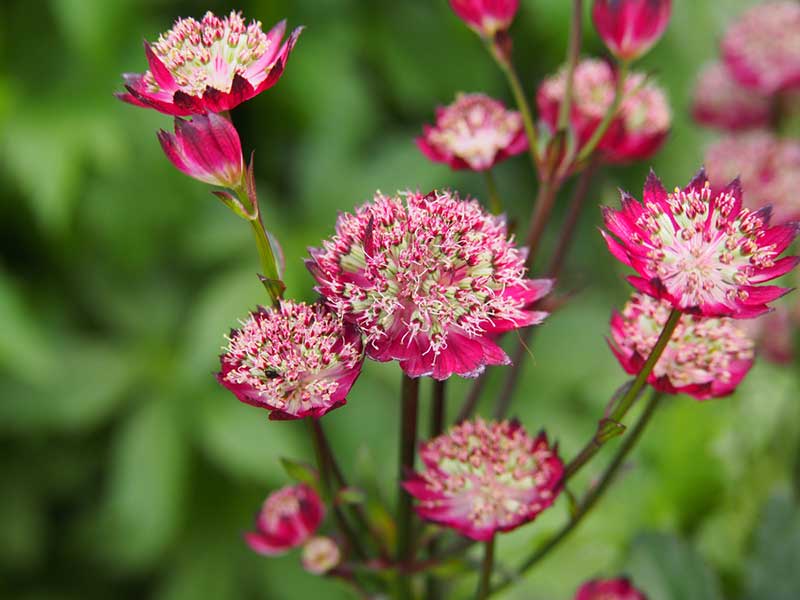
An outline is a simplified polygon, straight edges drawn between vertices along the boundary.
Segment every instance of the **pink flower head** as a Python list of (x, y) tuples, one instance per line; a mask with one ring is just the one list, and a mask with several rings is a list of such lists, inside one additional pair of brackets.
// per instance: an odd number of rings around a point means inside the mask
[(244, 165), (240, 140), (237, 131), (229, 120), (213, 113), (206, 115), (195, 115), (189, 120), (175, 118), (175, 133), (171, 134), (163, 130), (159, 131), (158, 138), (165, 153), (174, 166), (184, 173), (200, 181), (221, 187), (236, 188), (242, 184)]
[(499, 32), (506, 31), (510, 26), (519, 8), (519, 0), (449, 0), (451, 7), (461, 20), (480, 35), (487, 38), (492, 38)]
[(305, 570), (315, 575), (323, 575), (338, 566), (341, 560), (341, 552), (338, 546), (334, 540), (328, 537), (322, 536), (318, 536), (308, 540), (303, 547), (302, 558), (302, 564)]
[(770, 99), (754, 90), (742, 87), (732, 76), (724, 63), (715, 62), (708, 65), (702, 70), (696, 82), (692, 110), (694, 119), (699, 123), (707, 126), (730, 131), (766, 126), (770, 123), (772, 107)]
[(725, 61), (734, 77), (743, 85), (757, 90), (765, 94), (771, 94), (800, 86), (800, 4), (792, 1), (762, 3), (748, 10), (728, 30), (722, 42), (722, 53)]
[[(660, 148), (667, 136), (671, 125), (671, 112), (666, 97), (660, 87), (646, 80), (644, 74), (632, 73), (625, 81), (625, 94), (620, 111), (599, 143), (598, 148), (606, 162), (616, 163), (642, 160), (651, 156)], [(570, 124), (579, 145), (583, 146), (588, 142), (614, 103), (617, 74), (607, 62), (595, 59), (586, 59), (578, 64), (574, 74)], [(558, 116), (566, 88), (566, 69), (562, 68), (556, 75), (545, 80), (537, 92), (537, 103), (542, 120), (554, 131), (557, 126)]]
[(456, 425), (450, 431), (423, 444), (420, 449), (420, 457), (426, 468), (424, 472), (413, 475), (403, 484), (408, 493), (419, 500), (416, 509), (421, 518), (450, 527), (475, 540), (486, 541), (497, 532), (509, 531), (531, 521), (553, 503), (559, 492), (564, 466), (557, 454), (557, 448), (549, 446), (546, 434), (540, 433), (535, 439), (530, 437), (519, 423), (506, 421), (486, 423), (479, 418)]
[[(669, 394), (685, 393), (699, 400), (724, 396), (733, 392), (753, 365), (754, 344), (738, 321), (728, 318), (704, 317), (684, 314), (647, 382), (658, 390)], [(611, 320), (612, 341), (609, 345), (625, 371), (630, 374), (637, 374), (642, 368), (670, 315), (671, 307), (670, 302), (635, 293), (624, 308), (622, 314), (615, 312)]]
[(208, 11), (200, 22), (192, 18), (179, 18), (172, 29), (161, 35), (155, 44), (145, 43), (145, 51), (150, 69), (143, 74), (124, 74), (126, 93), (117, 95), (122, 100), (138, 106), (153, 108), (163, 113), (179, 116), (224, 112), (272, 87), (282, 75), (289, 56), (302, 29), (296, 28), (282, 45), (287, 22), (282, 21), (265, 35), (260, 22), (252, 21), (248, 26), (239, 12), (232, 11), (228, 17), (220, 18)]
[(297, 419), (311, 416), (317, 418), (345, 403), (348, 392), (360, 373), (363, 360), (363, 350), (361, 338), (355, 328), (342, 322), (322, 305), (309, 305), (282, 299), (278, 308), (261, 308), (249, 316), (240, 329), (232, 331), (224, 354), (220, 357), (221, 371), (217, 376), (220, 383), (236, 395), (240, 401), (272, 411), (269, 419)]
[(529, 147), (522, 119), (518, 112), (507, 110), (502, 103), (483, 94), (459, 94), (454, 103), (446, 107), (437, 109), (435, 126), (424, 126), (424, 135), (416, 140), (419, 149), (432, 161), (445, 163), (454, 169), (470, 169), (476, 171), (486, 171), (502, 160), (523, 152)]
[(754, 212), (742, 207), (742, 189), (737, 179), (722, 190), (714, 192), (702, 169), (686, 188), (668, 193), (652, 170), (645, 184), (643, 203), (623, 192), (621, 210), (603, 207), (604, 221), (609, 233), (603, 232), (610, 251), (615, 257), (639, 273), (627, 279), (639, 292), (667, 300), (676, 309), (705, 316), (751, 318), (768, 311), (768, 304), (789, 291), (783, 287), (758, 285), (787, 273), (798, 263), (798, 257), (778, 258), (799, 233), (796, 223), (769, 227), (770, 210), (764, 209)]
[(476, 200), (462, 201), (456, 192), (434, 191), (427, 195), (409, 192), (395, 198), (377, 193), (373, 201), (360, 207), (354, 214), (341, 214), (336, 224), (336, 235), (319, 249), (312, 249), (308, 267), (318, 283), (317, 290), (342, 318), (358, 325), (365, 335), (367, 356), (380, 362), (396, 360), (410, 377), (431, 376), (441, 381), (453, 374), (475, 378), (487, 365), (508, 364), (510, 359), (493, 340), (501, 332), (540, 323), (548, 313), (529, 309), (531, 305), (550, 291), (553, 281), (525, 279), (525, 251), (517, 249), (509, 238), (504, 218), (487, 214)]
[(738, 176), (746, 193), (745, 206), (755, 210), (769, 205), (772, 209), (772, 223), (781, 224), (800, 219), (800, 195), (796, 194), (800, 186), (800, 142), (789, 139), (778, 139), (769, 131), (756, 130), (751, 132), (726, 136), (707, 148), (705, 160), (712, 189), (720, 189), (732, 178)]
[(306, 484), (283, 487), (269, 495), (256, 518), (256, 531), (245, 534), (245, 540), (252, 550), (260, 554), (269, 556), (281, 554), (289, 550), (302, 545), (313, 536), (323, 520), (325, 511), (323, 503), (315, 491)]
[(584, 583), (576, 593), (575, 600), (647, 600), (647, 597), (641, 592), (635, 588), (627, 578), (619, 578), (621, 579), (599, 580), (595, 580)]
[(619, 59), (628, 60), (636, 59), (647, 52), (662, 36), (669, 22), (671, 11), (671, 0), (594, 0), (592, 16), (596, 30), (610, 51)]

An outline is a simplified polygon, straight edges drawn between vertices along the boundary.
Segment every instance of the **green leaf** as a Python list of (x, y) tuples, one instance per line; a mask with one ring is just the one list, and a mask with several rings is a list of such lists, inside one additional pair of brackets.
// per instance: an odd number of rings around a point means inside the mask
[(800, 562), (800, 509), (789, 493), (779, 493), (771, 498), (764, 509), (762, 519), (755, 536), (753, 554), (746, 566), (746, 600), (797, 600), (800, 596), (800, 578), (797, 573)]
[(685, 541), (668, 534), (649, 533), (641, 535), (635, 540), (630, 552), (630, 557), (625, 572), (631, 576), (636, 586), (646, 592), (649, 600), (723, 600), (720, 587), (715, 575), (705, 564), (703, 560)]
[(281, 457), (280, 462), (289, 477), (297, 482), (306, 484), (315, 487), (317, 486), (318, 478), (317, 471), (307, 464), (283, 457)]

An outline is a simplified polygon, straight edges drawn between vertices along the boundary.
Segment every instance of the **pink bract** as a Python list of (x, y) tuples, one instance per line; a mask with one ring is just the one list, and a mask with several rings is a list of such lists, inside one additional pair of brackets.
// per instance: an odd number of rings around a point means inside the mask
[(620, 59), (629, 60), (637, 58), (648, 51), (662, 36), (669, 22), (671, 11), (671, 0), (595, 0), (592, 13), (593, 20), (596, 30), (610, 51)]
[(731, 75), (725, 64), (717, 62), (707, 65), (699, 75), (695, 87), (692, 110), (693, 116), (697, 122), (707, 126), (729, 131), (755, 128), (769, 125), (772, 115), (772, 104), (770, 98), (755, 91), (741, 86)]
[(771, 223), (782, 224), (800, 219), (800, 196), (797, 192), (800, 187), (800, 142), (792, 139), (780, 139), (768, 131), (757, 130), (749, 132), (726, 136), (709, 146), (705, 155), (705, 162), (712, 188), (721, 190), (731, 178), (739, 176), (745, 193), (745, 206), (753, 210), (768, 206), (772, 209)]
[(577, 592), (574, 600), (647, 600), (645, 594), (635, 588), (627, 578), (618, 578), (620, 579), (599, 580), (595, 580), (584, 583)]
[[(658, 390), (670, 394), (685, 393), (699, 400), (724, 396), (732, 393), (752, 367), (754, 355), (754, 343), (738, 320), (732, 319), (683, 315), (662, 355), (648, 378), (648, 383)], [(633, 375), (639, 373), (656, 342), (670, 315), (671, 307), (669, 302), (634, 293), (621, 314), (614, 312), (611, 321), (612, 340), (610, 347), (626, 372)]]
[(769, 311), (768, 304), (788, 292), (785, 287), (760, 285), (790, 271), (799, 262), (797, 257), (778, 258), (797, 236), (798, 226), (793, 223), (769, 227), (770, 210), (764, 209), (754, 212), (742, 207), (742, 189), (737, 179), (722, 190), (714, 191), (702, 169), (686, 188), (668, 193), (652, 170), (645, 184), (642, 203), (623, 191), (620, 209), (603, 208), (605, 225), (609, 233), (603, 232), (608, 248), (616, 258), (636, 271), (638, 275), (627, 279), (640, 292), (666, 300), (679, 311), (710, 316), (744, 318), (754, 317)]
[(221, 370), (217, 377), (221, 384), (235, 394), (240, 401), (272, 411), (269, 419), (295, 419), (321, 416), (345, 403), (347, 394), (360, 373), (363, 360), (363, 348), (360, 335), (353, 326), (345, 323), (322, 305), (309, 305), (282, 299), (278, 308), (262, 308), (252, 313), (239, 329), (232, 331), (224, 354), (220, 356)]
[(485, 422), (479, 418), (453, 427), (449, 432), (422, 444), (419, 454), (426, 470), (412, 476), (403, 484), (406, 490), (419, 501), (415, 508), (421, 518), (455, 529), (464, 535), (479, 541), (489, 540), (495, 533), (511, 530), (531, 521), (553, 503), (560, 490), (563, 466), (555, 447), (550, 447), (544, 432), (531, 439), (518, 422)]
[(302, 545), (313, 536), (324, 518), (325, 510), (320, 498), (312, 488), (304, 484), (283, 487), (271, 494), (264, 503), (256, 519), (256, 531), (245, 534), (245, 540), (252, 550), (260, 554), (269, 556), (278, 555)]
[(519, 8), (519, 0), (449, 0), (451, 7), (461, 20), (483, 37), (491, 38), (498, 32), (506, 31), (510, 26)]
[[(658, 151), (668, 135), (671, 124), (671, 113), (667, 99), (660, 87), (646, 80), (643, 74), (631, 73), (625, 81), (626, 96), (617, 115), (598, 145), (598, 150), (606, 163), (624, 163), (648, 158)], [(570, 125), (580, 148), (588, 142), (613, 104), (617, 78), (617, 74), (607, 62), (595, 59), (586, 59), (578, 64), (574, 73), (573, 88), (574, 94), (570, 117)], [(556, 130), (560, 108), (566, 89), (566, 69), (561, 69), (558, 74), (545, 80), (537, 92), (537, 103), (541, 118), (552, 132)]]
[(119, 94), (118, 98), (135, 105), (155, 109), (163, 113), (178, 116), (224, 112), (272, 87), (282, 75), (288, 59), (302, 28), (295, 29), (281, 45), (287, 24), (283, 20), (265, 35), (260, 22), (254, 20), (247, 26), (241, 14), (232, 10), (228, 17), (221, 18), (208, 11), (200, 22), (192, 18), (178, 19), (172, 29), (161, 35), (155, 44), (145, 43), (145, 51), (150, 69), (143, 74), (128, 73), (123, 76), (127, 93)]
[(476, 200), (461, 200), (456, 192), (436, 191), (426, 195), (410, 192), (393, 197), (377, 193), (374, 200), (357, 209), (355, 214), (340, 214), (335, 235), (320, 248), (310, 250), (311, 259), (306, 262), (326, 303), (343, 319), (357, 325), (364, 334), (367, 357), (383, 362), (397, 359), (405, 373), (412, 377), (431, 376), (442, 381), (454, 374), (475, 378), (488, 365), (509, 364), (509, 357), (493, 340), (499, 333), (540, 323), (548, 314), (530, 307), (550, 291), (553, 281), (525, 279), (525, 251), (516, 248), (509, 238), (504, 218), (487, 214)]
[(195, 115), (189, 120), (175, 118), (175, 134), (169, 133), (163, 130), (159, 131), (158, 138), (165, 153), (174, 166), (184, 173), (200, 181), (222, 187), (235, 188), (241, 186), (244, 170), (244, 164), (240, 140), (237, 131), (229, 120), (213, 113), (206, 115)]
[(470, 169), (476, 171), (485, 171), (509, 157), (524, 152), (529, 147), (522, 119), (518, 112), (507, 110), (502, 103), (483, 94), (460, 94), (452, 105), (437, 108), (435, 126), (424, 126), (424, 135), (416, 139), (417, 146), (430, 160), (447, 164), (454, 169)]
[(790, 1), (762, 3), (746, 11), (728, 30), (722, 42), (722, 52), (724, 59), (732, 74), (741, 84), (767, 94), (773, 94), (800, 86), (800, 4)]

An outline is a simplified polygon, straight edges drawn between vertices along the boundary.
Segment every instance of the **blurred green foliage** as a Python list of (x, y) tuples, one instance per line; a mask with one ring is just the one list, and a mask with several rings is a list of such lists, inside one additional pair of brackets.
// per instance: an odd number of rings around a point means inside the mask
[[(296, 553), (269, 561), (250, 552), (240, 539), (268, 491), (287, 482), (278, 457), (310, 458), (302, 424), (267, 421), (265, 413), (239, 403), (212, 378), (225, 331), (265, 297), (253, 272), (258, 268), (248, 229), (209, 195), (206, 188), (175, 171), (156, 145), (155, 130), (171, 126), (168, 117), (117, 102), (110, 93), (121, 88), (120, 72), (145, 69), (141, 39), (153, 39), (177, 17), (230, 9), (226, 3), (155, 0), (5, 0), (0, 6), (0, 327), (0, 597), (26, 599), (152, 598), (170, 600), (205, 598), (348, 598), (340, 584), (303, 574)], [(246, 151), (256, 149), (256, 170), (267, 225), (279, 235), (288, 259), (287, 285), (293, 297), (313, 298), (312, 283), (301, 262), (307, 248), (331, 233), (336, 213), (368, 199), (374, 191), (448, 186), (482, 196), (482, 179), (426, 162), (411, 142), (423, 123), (458, 91), (484, 91), (509, 100), (503, 81), (473, 34), (454, 18), (444, 0), (244, 0), (236, 7), (270, 25), (283, 17), (307, 27), (278, 87), (233, 111)], [(701, 404), (680, 396), (666, 405), (635, 457), (633, 467), (563, 549), (505, 596), (522, 599), (568, 598), (584, 578), (628, 572), (655, 600), (800, 599), (800, 513), (797, 502), (798, 409), (797, 372), (760, 364), (734, 398)], [(543, 327), (528, 358), (515, 411), (532, 431), (545, 426), (569, 456), (581, 445), (622, 374), (604, 345), (608, 315), (629, 293), (595, 230), (599, 203), (615, 202), (615, 185), (638, 191), (648, 164), (606, 172), (596, 185), (561, 286), (581, 292)], [(713, 56), (721, 30), (746, 1), (676, 2), (674, 19), (665, 39), (643, 63), (667, 87), (675, 112), (674, 134), (654, 165), (668, 184), (683, 183), (697, 169), (708, 136), (687, 119), (687, 99), (699, 65)], [(355, 483), (392, 499), (398, 372), (393, 365), (368, 364), (346, 407), (325, 418), (331, 437)], [(514, 29), (515, 55), (529, 92), (563, 57), (570, 3), (565, 0), (526, 0)], [(523, 157), (497, 169), (511, 217), (524, 223), (535, 186)], [(562, 502), (533, 525), (502, 538), (499, 555), (513, 564), (566, 517)], [(585, 53), (602, 53), (587, 20)], [(455, 406), (468, 384), (457, 382), (448, 391)], [(600, 471), (597, 464), (579, 483), (585, 485)], [(457, 589), (473, 589), (469, 575)]]

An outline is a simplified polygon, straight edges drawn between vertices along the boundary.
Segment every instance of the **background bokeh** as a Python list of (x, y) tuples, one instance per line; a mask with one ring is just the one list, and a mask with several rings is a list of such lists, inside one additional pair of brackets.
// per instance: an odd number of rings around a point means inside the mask
[[(212, 377), (225, 331), (264, 298), (248, 227), (229, 213), (202, 185), (175, 171), (159, 150), (154, 131), (171, 126), (168, 117), (117, 102), (111, 92), (121, 89), (120, 73), (145, 69), (141, 42), (168, 28), (175, 17), (230, 10), (229, 3), (157, 0), (3, 0), (0, 8), (0, 597), (27, 599), (153, 598), (157, 600), (349, 598), (340, 584), (304, 574), (296, 553), (270, 560), (251, 553), (240, 539), (268, 491), (287, 482), (278, 457), (310, 458), (302, 424), (267, 422), (266, 413), (239, 403)], [(449, 102), (457, 91), (484, 91), (510, 101), (504, 82), (475, 36), (454, 17), (443, 0), (242, 0), (234, 6), (270, 25), (283, 17), (307, 27), (277, 87), (233, 111), (246, 151), (256, 149), (256, 172), (267, 225), (279, 235), (288, 259), (287, 283), (292, 297), (313, 298), (312, 283), (301, 262), (307, 248), (331, 233), (336, 214), (382, 191), (449, 186), (482, 197), (482, 178), (426, 162), (411, 142), (438, 104)], [(665, 405), (621, 481), (565, 546), (504, 597), (532, 600), (569, 599), (583, 578), (627, 572), (656, 600), (800, 599), (800, 512), (798, 508), (798, 371), (760, 363), (734, 398), (700, 404), (681, 396)], [(532, 431), (545, 426), (569, 457), (579, 448), (623, 375), (604, 344), (610, 310), (622, 305), (629, 291), (597, 232), (598, 204), (615, 202), (617, 185), (638, 192), (649, 164), (604, 172), (596, 181), (561, 288), (577, 293), (542, 329), (528, 355), (514, 411)], [(687, 117), (687, 99), (698, 67), (713, 56), (722, 30), (747, 2), (737, 0), (677, 1), (665, 40), (643, 61), (667, 89), (675, 112), (674, 133), (653, 164), (668, 185), (682, 184), (696, 171), (711, 135), (695, 127)], [(355, 482), (390, 501), (396, 463), (397, 366), (368, 363), (346, 406), (324, 419), (342, 460)], [(515, 56), (528, 91), (563, 59), (570, 2), (563, 0), (526, 0), (514, 28)], [(524, 223), (535, 187), (524, 156), (501, 165), (497, 174), (511, 216)], [(500, 557), (513, 562), (562, 523), (567, 509), (563, 501), (534, 524), (501, 539)], [(585, 53), (603, 52), (587, 20)], [(466, 384), (450, 386), (451, 411), (461, 402)], [(585, 474), (581, 486), (599, 473), (599, 463)], [(462, 588), (470, 591), (474, 581), (466, 574)]]

